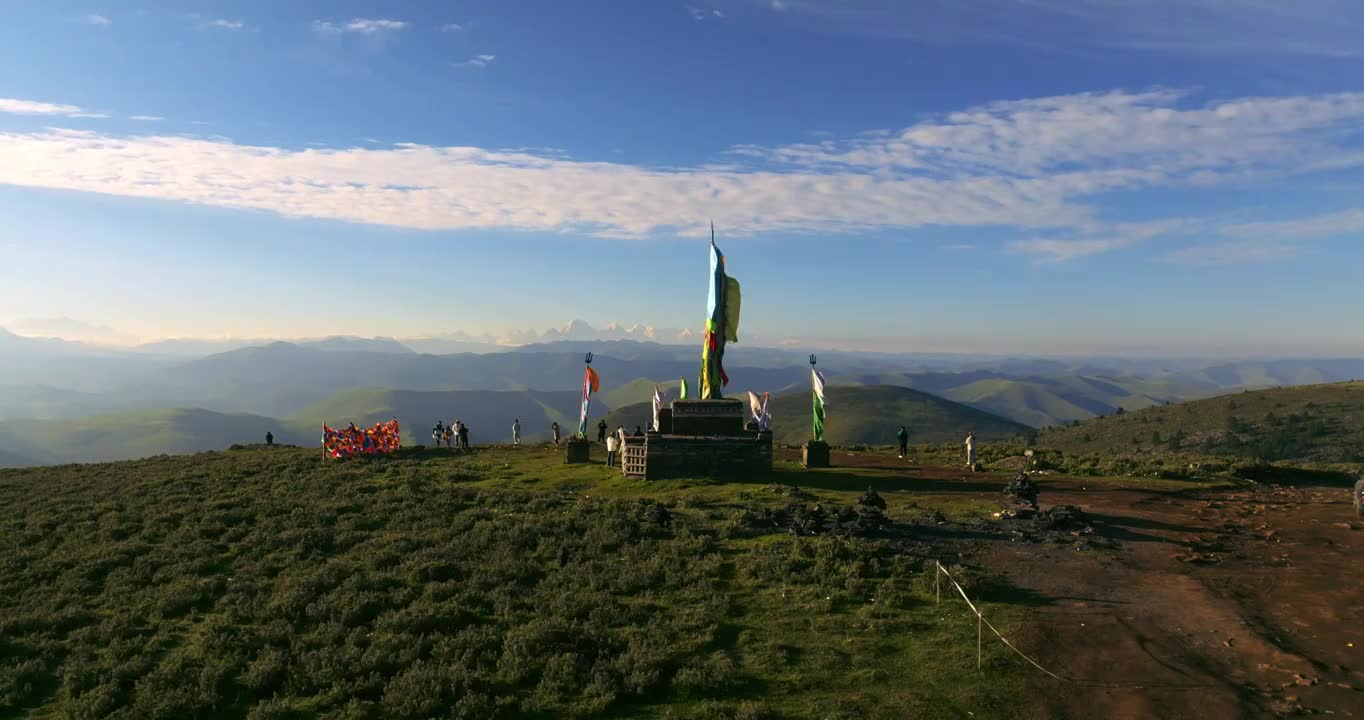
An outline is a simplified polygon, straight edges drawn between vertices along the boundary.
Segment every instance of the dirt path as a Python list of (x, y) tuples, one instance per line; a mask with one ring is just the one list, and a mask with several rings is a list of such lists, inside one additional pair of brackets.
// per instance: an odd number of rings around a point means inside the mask
[[(1000, 572), (1035, 597), (1034, 621), (1014, 643), (1057, 674), (1089, 683), (1055, 683), (1056, 692), (1033, 708), (1036, 717), (1101, 718), (1253, 718), (1317, 714), (1364, 718), (1364, 523), (1354, 521), (1347, 489), (1310, 487), (1175, 491), (1114, 488), (1115, 481), (1042, 476), (1041, 506), (1076, 504), (1094, 521), (1095, 535), (1116, 544), (1112, 549), (1077, 551), (1072, 544), (1016, 542), (1005, 532), (997, 540), (973, 541), (969, 557)], [(859, 455), (838, 462), (924, 479), (919, 497), (972, 497), (997, 502), (1007, 477), (928, 468), (908, 473), (893, 456)]]

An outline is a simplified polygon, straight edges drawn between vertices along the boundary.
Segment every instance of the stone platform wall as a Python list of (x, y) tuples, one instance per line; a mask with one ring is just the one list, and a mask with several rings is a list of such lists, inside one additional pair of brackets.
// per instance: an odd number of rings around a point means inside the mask
[(704, 437), (650, 433), (644, 438), (627, 438), (626, 453), (643, 453), (643, 474), (629, 471), (640, 466), (622, 468), (629, 475), (654, 479), (689, 477), (734, 478), (763, 477), (771, 473), (773, 458), (772, 433), (758, 432), (726, 436)]

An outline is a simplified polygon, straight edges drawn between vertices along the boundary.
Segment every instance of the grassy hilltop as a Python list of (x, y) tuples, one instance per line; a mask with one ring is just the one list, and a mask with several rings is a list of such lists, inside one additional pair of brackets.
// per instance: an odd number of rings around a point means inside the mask
[(1349, 382), (1243, 392), (1094, 419), (1077, 425), (1043, 430), (1039, 443), (1066, 453), (1118, 456), (1152, 456), (1186, 454), (1326, 464), (1364, 463), (1364, 382)]
[[(996, 645), (988, 646), (989, 683), (974, 672), (974, 622), (961, 603), (934, 605), (921, 554), (890, 539), (798, 537), (752, 525), (745, 516), (796, 501), (846, 507), (871, 482), (905, 488), (903, 478), (844, 470), (801, 472), (782, 462), (775, 493), (765, 483), (635, 482), (598, 464), (565, 466), (560, 455), (543, 447), (477, 449), (472, 455), (406, 450), (390, 458), (329, 464), (311, 450), (275, 447), (124, 462), (0, 471), (0, 717), (222, 718), (631, 717), (728, 719), (795, 718), (1012, 717), (1029, 676)], [(903, 520), (923, 510), (907, 494), (887, 492), (889, 516)], [(937, 510), (977, 517), (987, 512), (966, 500), (946, 501)], [(992, 618), (1007, 631), (1020, 609), (991, 603)]]

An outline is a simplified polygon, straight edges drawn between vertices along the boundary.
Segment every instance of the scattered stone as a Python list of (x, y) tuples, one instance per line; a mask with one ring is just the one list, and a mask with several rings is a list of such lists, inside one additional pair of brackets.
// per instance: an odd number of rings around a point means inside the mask
[(1037, 501), (1040, 490), (1037, 485), (1030, 477), (1026, 471), (1021, 471), (1013, 477), (1005, 488), (1004, 492), (1014, 504), (1029, 505), (1036, 511), (1039, 507)]
[(886, 502), (871, 486), (867, 490), (857, 501), (859, 505), (873, 508), (884, 511), (887, 506)]
[(662, 527), (670, 527), (673, 521), (672, 514), (665, 506), (658, 502), (654, 502), (645, 508), (643, 514), (643, 520), (648, 523)]
[(795, 486), (776, 484), (769, 484), (764, 488), (766, 492), (785, 496), (795, 498), (811, 500), (815, 497), (812, 493), (804, 489)]

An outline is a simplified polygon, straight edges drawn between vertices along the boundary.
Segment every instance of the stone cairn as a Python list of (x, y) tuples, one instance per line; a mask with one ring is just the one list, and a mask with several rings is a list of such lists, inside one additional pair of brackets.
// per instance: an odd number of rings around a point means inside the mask
[(1038, 486), (1026, 471), (1021, 471), (1012, 478), (1003, 491), (1012, 505), (1029, 505), (1034, 512), (1040, 509), (1037, 500), (1040, 490)]

